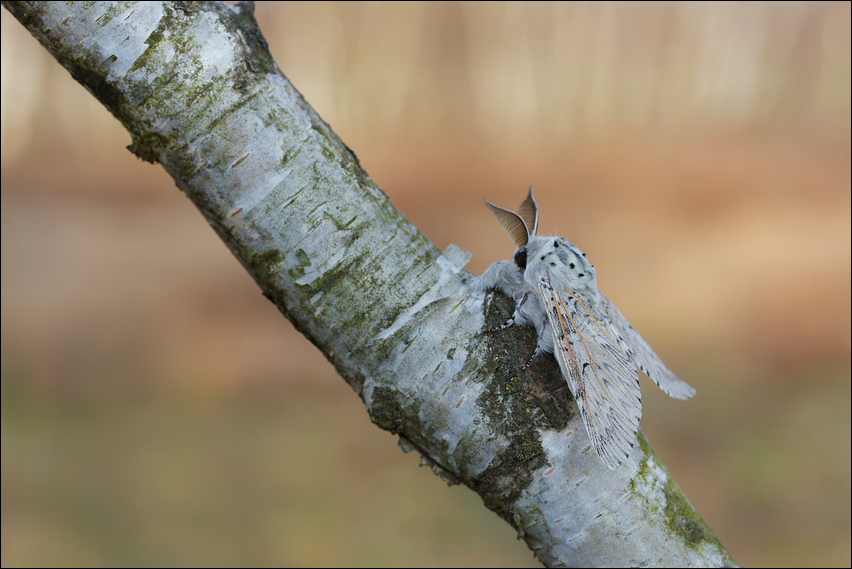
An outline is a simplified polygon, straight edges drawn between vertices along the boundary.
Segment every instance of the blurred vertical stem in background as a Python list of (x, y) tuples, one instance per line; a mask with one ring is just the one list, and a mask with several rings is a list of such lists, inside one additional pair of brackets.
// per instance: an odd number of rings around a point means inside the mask
[[(555, 365), (545, 366), (528, 385), (518, 386), (510, 373), (530, 348), (524, 340), (495, 350), (491, 341), (478, 334), (484, 323), (482, 297), (472, 297), (463, 280), (467, 254), (452, 244), (443, 254), (403, 217), (361, 168), (356, 158), (280, 72), (253, 17), (253, 4), (156, 2), (90, 3), (3, 2), (4, 6), (44, 45), (69, 72), (117, 117), (133, 137), (130, 150), (145, 161), (161, 163), (279, 310), (320, 349), (363, 400), (374, 424), (399, 436), (404, 450), (417, 450), (439, 476), (451, 483), (463, 483), (481, 495), (486, 505), (511, 524), (546, 565), (635, 565), (732, 566), (732, 559), (687, 501), (640, 432), (638, 448), (621, 468), (610, 473), (588, 448), (577, 412), (569, 412), (554, 393), (538, 393), (530, 386), (558, 377)], [(508, 300), (500, 297), (488, 309), (507, 311)]]

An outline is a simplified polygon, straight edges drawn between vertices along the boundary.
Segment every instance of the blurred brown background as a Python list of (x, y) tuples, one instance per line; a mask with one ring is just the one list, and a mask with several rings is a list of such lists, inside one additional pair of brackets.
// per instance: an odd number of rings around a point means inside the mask
[[(741, 565), (850, 566), (850, 3), (841, 3), (465, 4), (258, 4), (256, 16), (282, 71), (345, 141), (398, 208), (442, 249), (451, 241), (471, 251), (474, 274), (513, 251), (481, 198), (514, 209), (532, 183), (542, 211), (541, 228), (574, 241), (597, 265), (600, 286), (678, 375), (699, 390), (692, 402), (671, 401), (643, 377), (643, 430), (698, 511)], [(280, 315), (160, 167), (140, 162), (125, 149), (130, 136), (2, 9), (2, 565), (369, 565), (438, 566), (537, 565), (523, 543), (466, 488), (450, 488), (396, 447), (396, 438), (372, 426), (362, 404), (316, 349)]]

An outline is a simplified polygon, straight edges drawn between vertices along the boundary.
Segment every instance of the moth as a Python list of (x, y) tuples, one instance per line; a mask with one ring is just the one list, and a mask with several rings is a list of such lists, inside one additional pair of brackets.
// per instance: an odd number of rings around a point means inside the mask
[(607, 298), (598, 290), (595, 268), (575, 245), (560, 237), (537, 236), (538, 210), (531, 187), (516, 213), (484, 201), (517, 248), (512, 260), (499, 261), (491, 265), (470, 283), (475, 292), (496, 288), (514, 299), (516, 306), (513, 316), (504, 324), (490, 331), (495, 332), (513, 325), (533, 324), (538, 338), (536, 349), (524, 369), (539, 355), (553, 353), (576, 401), (593, 447), (606, 466), (613, 470), (626, 459), (636, 442), (641, 413), (641, 398), (637, 367), (650, 377), (663, 392), (676, 399), (685, 400), (695, 395), (695, 389), (675, 376), (662, 362), (649, 345)]

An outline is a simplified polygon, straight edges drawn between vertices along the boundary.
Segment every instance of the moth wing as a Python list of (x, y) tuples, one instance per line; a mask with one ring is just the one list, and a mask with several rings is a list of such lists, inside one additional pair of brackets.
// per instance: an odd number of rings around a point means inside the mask
[(635, 444), (641, 415), (641, 399), (636, 366), (607, 329), (605, 323), (594, 317), (581, 297), (566, 290), (560, 294), (556, 294), (548, 277), (541, 277), (539, 287), (554, 337), (554, 353), (578, 405), (590, 439), (597, 453), (610, 470), (616, 468), (629, 454)]
[(601, 292), (600, 296), (604, 308), (630, 347), (630, 354), (634, 362), (644, 373), (650, 377), (659, 388), (672, 398), (683, 400), (690, 399), (697, 391), (688, 384), (680, 379), (667, 368), (649, 345), (610, 301)]

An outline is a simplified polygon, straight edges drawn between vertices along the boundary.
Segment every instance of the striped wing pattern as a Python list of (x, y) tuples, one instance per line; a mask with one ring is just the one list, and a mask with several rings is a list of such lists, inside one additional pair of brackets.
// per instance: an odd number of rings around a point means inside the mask
[(641, 398), (636, 367), (627, 351), (624, 339), (616, 335), (617, 330), (606, 311), (601, 311), (576, 294), (566, 289), (559, 294), (555, 292), (548, 276), (542, 276), (539, 281), (539, 288), (553, 333), (555, 346), (554, 353), (578, 405), (589, 436), (597, 453), (610, 469), (616, 468), (629, 454), (635, 444), (641, 415)]

